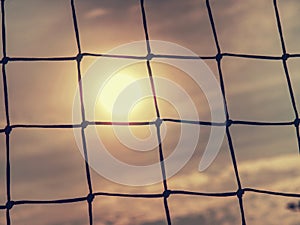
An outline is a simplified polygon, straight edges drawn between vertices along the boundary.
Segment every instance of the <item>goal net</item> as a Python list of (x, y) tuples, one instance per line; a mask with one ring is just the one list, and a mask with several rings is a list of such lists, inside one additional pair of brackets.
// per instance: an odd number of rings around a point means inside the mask
[[(297, 1), (255, 0), (246, 2), (198, 0), (178, 1), (149, 1), (143, 0), (115, 1), (36, 1), (1, 0), (1, 65), (2, 69), (0, 111), (0, 224), (12, 225), (19, 224), (88, 224), (92, 225), (123, 224), (157, 225), (162, 224), (299, 224), (299, 156), (300, 146), (299, 123), (299, 58), (297, 46), (299, 22), (297, 18), (300, 6)], [(208, 78), (197, 84), (184, 69), (163, 62), (176, 62), (180, 65), (196, 65), (200, 62), (209, 65), (206, 69), (217, 83), (218, 91), (199, 88)], [(100, 144), (91, 141), (92, 132), (96, 133), (113, 156), (123, 163), (133, 165), (134, 172), (123, 171), (109, 161), (95, 159), (93, 152)], [(131, 62), (130, 66), (119, 69), (115, 77), (108, 81), (99, 82), (96, 78), (105, 76), (100, 70), (107, 67), (107, 63), (123, 66), (122, 62)], [(213, 148), (213, 153), (205, 151), (214, 130), (220, 130), (225, 133), (218, 149)], [(126, 52), (109, 51), (119, 45), (141, 40), (144, 47)], [(196, 54), (178, 54), (167, 47), (175, 45), (160, 45), (156, 47), (155, 40), (161, 40), (190, 50)], [(125, 101), (139, 93), (137, 89), (149, 95), (131, 109)], [(105, 84), (98, 105), (89, 98), (92, 89)], [(212, 96), (219, 94), (222, 104), (221, 108), (211, 107), (207, 92)], [(125, 107), (132, 111), (127, 120), (113, 119)], [(223, 113), (223, 120), (214, 121), (213, 113), (209, 111), (214, 108)], [(99, 61), (94, 80), (86, 81), (94, 66)], [(121, 108), (112, 109), (119, 94), (124, 96), (120, 101)], [(179, 154), (171, 164), (167, 161), (178, 147)], [(109, 168), (105, 176), (95, 168), (100, 165)], [(152, 164), (154, 172), (145, 172), (140, 167)], [(192, 111), (184, 95), (192, 102), (196, 117), (190, 116)], [(204, 169), (199, 171), (200, 160), (208, 161)], [(126, 131), (136, 137), (137, 142), (126, 137)], [(178, 167), (191, 149), (191, 154), (180, 168)], [(143, 80), (140, 86), (133, 85), (135, 79)], [(122, 93), (117, 93), (125, 85), (129, 87)], [(125, 145), (121, 141), (131, 143), (135, 148)], [(134, 90), (131, 95), (126, 95), (128, 90)], [(198, 138), (193, 147), (193, 137)], [(122, 136), (122, 140), (116, 136), (116, 132)], [(178, 144), (179, 139), (183, 139), (182, 145)], [(96, 109), (89, 108), (93, 103)], [(114, 176), (111, 180), (107, 173)]]

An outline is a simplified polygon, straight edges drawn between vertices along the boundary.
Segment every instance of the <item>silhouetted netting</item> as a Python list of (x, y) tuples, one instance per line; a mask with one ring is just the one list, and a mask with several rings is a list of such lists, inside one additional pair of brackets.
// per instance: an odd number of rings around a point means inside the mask
[[(83, 91), (81, 80), (81, 64), (82, 60), (85, 56), (106, 57), (105, 54), (98, 54), (84, 53), (81, 49), (80, 32), (78, 28), (76, 13), (75, 1), (71, 0), (70, 3), (78, 53), (76, 56), (68, 57), (22, 57), (24, 58), (8, 57), (6, 50), (6, 32), (5, 9), (5, 1), (1, 0), (2, 24), (2, 47), (3, 57), (0, 62), (2, 65), (3, 85), (6, 123), (6, 128), (0, 129), (0, 133), (5, 133), (6, 139), (6, 193), (7, 201), (5, 205), (0, 205), (0, 209), (6, 211), (6, 224), (11, 225), (10, 211), (14, 205), (35, 204), (60, 204), (80, 202), (86, 201), (88, 205), (89, 225), (93, 224), (92, 208), (94, 199), (100, 196), (122, 197), (135, 198), (162, 198), (164, 202), (165, 216), (168, 225), (172, 224), (171, 217), (169, 212), (168, 199), (169, 195), (194, 195), (226, 198), (224, 197), (236, 196), (238, 199), (241, 217), (241, 224), (245, 225), (247, 223), (244, 212), (243, 201), (243, 195), (247, 192), (252, 192), (270, 195), (274, 195), (300, 198), (300, 194), (294, 193), (284, 193), (243, 187), (240, 180), (239, 171), (231, 136), (230, 127), (236, 124), (250, 126), (294, 126), (296, 134), (299, 150), (300, 150), (299, 128), (299, 117), (287, 64), (287, 60), (292, 57), (299, 57), (300, 54), (289, 54), (286, 50), (284, 36), (282, 30), (279, 12), (276, 0), (273, 1), (275, 17), (282, 50), (282, 56), (274, 56), (241, 54), (227, 53), (223, 52), (219, 42), (217, 30), (215, 26), (213, 13), (211, 9), (209, 0), (206, 1), (206, 7), (215, 44), (216, 50), (216, 56), (198, 57), (204, 60), (216, 60), (220, 84), (224, 100), (224, 106), (226, 114), (226, 121), (222, 123), (199, 121), (173, 120), (160, 117), (160, 111), (157, 103), (150, 61), (149, 57), (145, 56), (142, 60), (147, 60), (147, 68), (152, 90), (157, 120), (138, 124), (144, 126), (151, 124), (156, 126), (158, 140), (160, 140), (160, 128), (161, 122), (166, 121), (177, 123), (191, 123), (208, 126), (225, 126), (227, 139), (238, 188), (236, 192), (210, 193), (196, 192), (180, 190), (169, 190), (165, 172), (164, 157), (162, 144), (158, 149), (160, 158), (164, 189), (163, 193), (155, 194), (131, 194), (117, 193), (93, 192), (88, 159), (85, 132), (85, 128), (93, 123), (91, 121), (87, 121), (85, 115), (85, 109), (83, 99)], [(85, 154), (86, 163), (85, 167), (86, 171), (86, 179), (89, 191), (86, 196), (77, 198), (50, 200), (12, 200), (11, 195), (10, 153), (10, 135), (16, 128), (28, 128), (65, 129), (71, 129), (75, 127), (81, 130), (81, 135), (83, 147)], [(77, 61), (77, 69), (78, 83), (80, 92), (82, 124), (77, 124), (36, 125), (25, 125), (11, 124), (10, 119), (6, 68), (7, 64), (16, 61)], [(262, 60), (276, 60), (281, 61), (284, 71), (295, 120), (288, 122), (267, 122), (231, 120), (230, 116), (227, 109), (227, 104), (222, 72), (221, 62), (224, 57), (252, 58)], [(147, 49), (147, 53), (154, 57), (159, 57), (151, 49), (148, 32), (146, 11), (144, 5), (144, 0), (140, 0), (140, 6)], [(113, 122), (97, 122), (92, 125), (113, 125)], [(138, 125), (129, 121), (128, 125)], [(116, 55), (111, 55), (108, 57), (121, 57)], [(185, 56), (176, 56), (180, 58)]]

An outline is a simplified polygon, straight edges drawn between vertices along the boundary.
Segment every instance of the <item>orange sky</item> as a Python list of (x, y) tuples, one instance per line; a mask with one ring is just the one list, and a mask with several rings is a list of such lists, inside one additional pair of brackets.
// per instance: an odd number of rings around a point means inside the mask
[[(84, 161), (77, 147), (72, 129), (26, 129), (16, 128), (11, 132), (11, 160), (12, 200), (73, 198), (87, 195)], [(76, 61), (64, 62), (9, 62), (7, 66), (7, 76), (11, 124), (72, 124), (73, 97), (77, 87)], [(236, 125), (230, 127), (243, 187), (248, 187), (288, 192), (299, 192), (298, 151), (294, 127), (260, 127)], [(294, 116), (281, 60), (272, 61), (223, 57), (222, 66), (230, 118), (234, 120), (263, 121), (294, 121)], [(38, 57), (75, 56), (77, 52), (72, 20), (70, 1), (60, 0), (6, 0), (7, 37), (7, 53), (9, 57)], [(257, 1), (212, 0), (211, 4), (222, 52), (281, 56), (282, 52), (275, 19), (272, 0)], [(121, 44), (144, 40), (144, 36), (139, 1), (135, 0), (76, 0), (76, 5), (82, 48), (83, 52), (104, 53)], [(181, 0), (149, 1), (145, 3), (150, 39), (174, 42), (190, 49), (200, 56), (216, 55), (216, 50), (204, 0)], [(201, 127), (200, 139), (193, 157), (180, 172), (168, 180), (169, 188), (205, 192), (236, 191), (237, 187), (227, 144), (226, 138), (214, 163), (204, 172), (198, 173), (198, 165), (206, 145), (210, 129), (206, 127)], [(237, 197), (225, 198), (193, 197), (176, 195), (169, 198), (170, 210), (173, 224), (198, 224), (212, 225), (241, 224)], [(139, 199), (104, 197), (96, 197), (94, 204), (94, 225), (153, 225), (166, 224), (162, 199)], [(75, 204), (42, 206), (17, 205), (11, 211), (12, 225), (28, 224), (65, 225), (88, 224), (86, 201)], [(297, 199), (246, 193), (244, 199), (247, 224), (298, 224), (299, 214), (286, 210), (286, 204)], [(298, 42), (300, 37), (298, 15), (300, 4), (295, 0), (287, 0), (278, 2), (286, 45), (288, 53), (298, 53), (300, 49)], [(173, 68), (153, 65), (154, 76), (170, 78), (185, 88), (195, 103), (201, 120), (209, 120), (209, 110), (201, 93), (183, 72)], [(152, 162), (157, 159), (157, 149), (146, 153), (132, 152), (109, 136), (109, 127), (100, 127), (99, 133), (110, 147), (113, 154), (121, 160), (135, 164)], [(142, 187), (130, 187), (110, 182), (92, 170), (93, 188), (95, 192), (160, 193), (164, 190), (161, 184)], [(6, 204), (5, 169), (5, 135), (0, 133), (0, 205)], [(299, 65), (297, 58), (289, 58), (288, 65), (298, 108), (300, 108)], [(163, 143), (166, 156), (171, 153), (178, 140), (178, 125), (168, 122), (166, 137)], [(0, 129), (5, 127), (3, 88), (1, 76), (0, 89)], [(177, 116), (169, 105), (160, 101), (162, 118)], [(155, 116), (153, 105), (147, 104), (145, 111), (137, 120), (150, 119)], [(97, 58), (84, 56), (81, 69), (84, 73)], [(205, 60), (208, 65), (218, 79), (217, 66), (215, 60)], [(5, 224), (5, 211), (0, 210), (0, 225)], [(141, 64), (137, 70), (143, 77), (147, 71)], [(134, 132), (138, 134), (149, 132), (148, 126)], [(108, 120), (100, 114), (97, 120)]]

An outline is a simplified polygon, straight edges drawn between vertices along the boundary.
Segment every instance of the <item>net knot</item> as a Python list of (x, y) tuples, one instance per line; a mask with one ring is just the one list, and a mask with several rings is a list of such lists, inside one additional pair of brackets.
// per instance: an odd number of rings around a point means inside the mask
[(164, 198), (168, 198), (170, 196), (171, 192), (170, 190), (165, 190), (163, 193)]
[(8, 57), (3, 57), (1, 61), (2, 61), (2, 64), (7, 64), (9, 62), (10, 58)]
[(7, 125), (4, 130), (5, 134), (8, 135), (11, 133), (12, 129), (12, 127), (8, 125)]
[(239, 189), (237, 192), (237, 196), (238, 198), (242, 198), (244, 194), (245, 193), (243, 189)]
[(216, 56), (216, 60), (218, 61), (222, 61), (221, 60), (223, 57), (224, 56), (220, 53), (219, 52)]
[(297, 117), (294, 121), (294, 126), (297, 127), (298, 127), (300, 123), (300, 119), (298, 118)]
[(157, 118), (155, 122), (155, 125), (158, 127), (160, 127), (163, 121), (162, 119), (158, 118)]
[(83, 55), (79, 53), (76, 57), (76, 60), (78, 63), (82, 61)]
[(287, 53), (286, 53), (282, 55), (282, 59), (285, 61), (291, 56)]
[(14, 205), (14, 201), (9, 201), (6, 203), (6, 207), (8, 210), (12, 209), (12, 208)]
[(89, 124), (89, 122), (88, 121), (83, 121), (81, 124), (81, 126), (84, 130)]
[(94, 197), (95, 197), (93, 193), (91, 193), (87, 195), (87, 200), (90, 204), (94, 199)]
[(230, 119), (229, 118), (226, 122), (226, 126), (229, 127), (232, 125), (233, 121)]
[(154, 54), (150, 53), (146, 56), (146, 58), (148, 61), (152, 60), (152, 59), (154, 56)]

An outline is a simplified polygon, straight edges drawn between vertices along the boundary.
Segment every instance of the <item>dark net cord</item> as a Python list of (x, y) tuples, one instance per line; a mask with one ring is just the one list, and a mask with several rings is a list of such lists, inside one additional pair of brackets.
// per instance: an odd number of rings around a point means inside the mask
[(147, 59), (146, 64), (152, 91), (154, 106), (155, 106), (156, 114), (157, 120), (156, 118), (155, 124), (157, 132), (157, 138), (159, 150), (159, 156), (162, 175), (162, 179), (164, 190), (163, 199), (165, 212), (167, 223), (169, 225), (171, 225), (171, 218), (169, 210), (168, 202), (167, 198), (169, 197), (170, 193), (168, 189), (164, 159), (163, 149), (161, 139), (161, 127), (162, 121), (160, 117), (160, 113), (157, 101), (156, 92), (152, 73), (151, 64), (150, 62), (152, 57), (151, 46), (150, 46), (148, 29), (147, 24), (146, 14), (144, 4), (144, 0), (140, 0), (140, 3), (142, 14), (143, 25), (145, 36), (147, 48)]
[(87, 123), (86, 124), (85, 113), (84, 101), (83, 92), (83, 88), (81, 76), (81, 59), (82, 61), (81, 52), (81, 47), (80, 38), (77, 20), (74, 0), (71, 0), (71, 5), (73, 22), (76, 39), (77, 48), (78, 50), (78, 54), (76, 58), (77, 66), (77, 71), (78, 83), (80, 100), (81, 112), (81, 117), (82, 121), (81, 125), (81, 133), (82, 145), (84, 154), (85, 162), (86, 174), (87, 182), (89, 193), (87, 196), (88, 210), (89, 220), (89, 224), (92, 225), (93, 223), (93, 215), (92, 202), (94, 198), (92, 187), (92, 183), (90, 173), (90, 171), (88, 155), (86, 139), (85, 130)]
[[(224, 109), (226, 114), (226, 121), (229, 121), (230, 117), (229, 116), (226, 97), (225, 91), (225, 87), (223, 77), (221, 63), (222, 57), (219, 56), (221, 52), (221, 50), (218, 39), (217, 34), (216, 28), (214, 22), (213, 16), (210, 5), (209, 1), (207, 0), (206, 3), (208, 14), (210, 21), (211, 27), (213, 34), (217, 51), (217, 56), (216, 58), (219, 75), (221, 91), (222, 91), (224, 105)], [(226, 135), (229, 147), (231, 157), (233, 165), (235, 175), (237, 184), (238, 186), (237, 196), (239, 201), (240, 212), (241, 214), (242, 224), (245, 225), (246, 223), (243, 204), (243, 198), (242, 198), (244, 193), (240, 179), (239, 174), (237, 163), (231, 136), (230, 129), (229, 130), (230, 123), (226, 123)]]
[[(6, 195), (7, 201), (5, 205), (0, 205), (0, 210), (6, 210), (6, 224), (11, 225), (10, 211), (14, 205), (55, 204), (69, 204), (77, 202), (87, 202), (88, 206), (89, 224), (93, 225), (93, 200), (97, 197), (105, 196), (129, 198), (159, 198), (163, 200), (164, 204), (166, 220), (168, 225), (172, 224), (168, 203), (168, 197), (172, 195), (204, 196), (209, 197), (219, 197), (221, 198), (237, 196), (239, 205), (241, 217), (241, 224), (246, 225), (246, 218), (243, 206), (243, 195), (248, 192), (275, 196), (279, 196), (295, 198), (300, 198), (300, 193), (295, 193), (279, 192), (249, 188), (244, 188), (241, 183), (239, 173), (234, 147), (231, 136), (230, 127), (234, 125), (257, 126), (294, 126), (296, 131), (298, 147), (300, 153), (299, 122), (300, 122), (292, 85), (289, 73), (287, 62), (288, 58), (299, 58), (300, 54), (290, 54), (286, 52), (284, 37), (281, 24), (277, 1), (273, 0), (274, 10), (276, 21), (282, 49), (282, 55), (278, 56), (225, 53), (221, 51), (212, 10), (210, 6), (210, 1), (206, 0), (206, 6), (217, 52), (216, 56), (191, 56), (169, 55), (156, 54), (151, 52), (151, 48), (144, 0), (140, 0), (141, 13), (146, 44), (148, 54), (144, 56), (118, 55), (91, 53), (84, 53), (81, 49), (80, 36), (76, 13), (75, 2), (71, 0), (71, 6), (74, 29), (78, 54), (76, 56), (64, 57), (7, 57), (6, 46), (5, 0), (1, 0), (2, 51), (3, 57), (0, 62), (2, 66), (3, 86), (3, 91), (5, 108), (6, 128), (0, 128), (0, 133), (4, 133), (6, 138)], [(11, 200), (10, 147), (10, 135), (13, 130), (18, 128), (63, 129), (81, 129), (81, 136), (85, 160), (86, 179), (89, 192), (84, 196), (74, 198), (47, 200)], [(156, 126), (157, 136), (162, 177), (163, 193), (149, 194), (131, 194), (123, 193), (93, 192), (89, 163), (85, 131), (86, 126), (101, 126), (103, 125), (136, 126)], [(168, 189), (164, 159), (163, 148), (161, 141), (160, 127), (163, 122), (181, 123), (208, 126), (225, 126), (227, 139), (237, 184), (237, 191), (233, 192), (219, 192), (215, 193), (197, 192), (182, 190), (172, 190)], [(76, 124), (10, 124), (8, 88), (6, 69), (6, 64), (19, 61), (25, 62), (40, 61), (77, 61), (77, 75), (80, 98), (81, 114), (82, 123)], [(153, 102), (156, 112), (156, 120), (152, 121), (134, 122), (119, 122), (87, 121), (85, 117), (84, 98), (84, 93), (81, 80), (81, 62), (84, 57), (101, 57), (138, 59), (146, 62), (147, 70), (152, 91), (153, 98)], [(224, 102), (224, 107), (226, 114), (226, 121), (222, 122), (206, 121), (196, 121), (180, 119), (166, 118), (161, 118), (156, 96), (156, 91), (153, 79), (151, 64), (151, 59), (156, 57), (161, 58), (194, 59), (215, 60), (217, 64), (220, 81), (220, 85)], [(247, 58), (266, 60), (278, 60), (282, 61), (291, 102), (295, 117), (294, 121), (275, 121), (271, 122), (257, 121), (231, 120), (228, 111), (224, 80), (222, 70), (222, 60), (224, 57)]]

